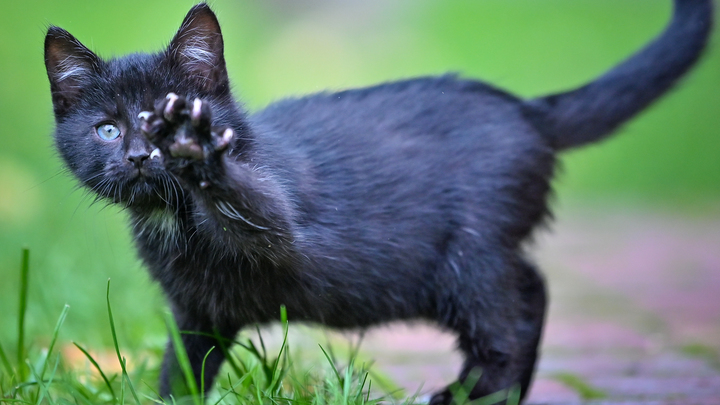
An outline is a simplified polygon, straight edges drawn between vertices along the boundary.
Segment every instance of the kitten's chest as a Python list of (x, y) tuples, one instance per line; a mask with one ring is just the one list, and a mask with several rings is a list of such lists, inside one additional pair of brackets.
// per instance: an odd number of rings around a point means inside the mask
[(179, 211), (166, 208), (157, 208), (143, 215), (136, 217), (133, 228), (134, 237), (140, 248), (148, 251), (148, 253), (154, 252), (160, 254), (175, 254), (185, 247), (187, 239), (187, 230), (183, 220), (180, 218)]
[(283, 276), (281, 271), (260, 256), (249, 257), (240, 251), (229, 251), (227, 246), (221, 246), (218, 241), (195, 227), (191, 220), (171, 211), (153, 213), (135, 225), (135, 240), (139, 254), (145, 263), (152, 277), (159, 282), (171, 302), (175, 305), (212, 319), (215, 324), (243, 324), (254, 322), (260, 323), (278, 318), (280, 305), (299, 306), (287, 301), (287, 291), (298, 291), (302, 282), (296, 278)]

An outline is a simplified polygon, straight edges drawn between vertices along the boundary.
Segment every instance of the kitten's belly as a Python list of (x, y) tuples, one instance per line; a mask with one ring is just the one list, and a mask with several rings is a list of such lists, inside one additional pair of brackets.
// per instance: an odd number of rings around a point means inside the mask
[(319, 260), (312, 266), (299, 263), (294, 268), (278, 268), (261, 261), (229, 256), (218, 258), (217, 253), (210, 251), (213, 242), (196, 236), (187, 249), (175, 248), (167, 249), (158, 244), (160, 240), (138, 238), (138, 249), (153, 278), (159, 282), (174, 307), (178, 307), (203, 319), (210, 319), (215, 326), (231, 325), (238, 327), (255, 323), (264, 323), (279, 320), (281, 306), (286, 306), (290, 320), (317, 323), (337, 328), (365, 327), (395, 319), (417, 318), (428, 315), (430, 300), (427, 296), (423, 279), (427, 272), (422, 268), (413, 269), (406, 265), (400, 268), (380, 255), (364, 260), (353, 260), (360, 252), (342, 252), (337, 248), (316, 246), (317, 251), (307, 251), (308, 254), (344, 254), (345, 258), (340, 262), (329, 260)]

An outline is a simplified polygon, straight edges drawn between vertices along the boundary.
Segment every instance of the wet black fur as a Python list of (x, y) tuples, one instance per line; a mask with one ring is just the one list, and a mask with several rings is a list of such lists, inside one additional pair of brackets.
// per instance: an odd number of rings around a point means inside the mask
[[(280, 101), (248, 116), (230, 94), (220, 32), (214, 15), (205, 4), (194, 7), (166, 51), (156, 54), (138, 54), (102, 61), (67, 32), (54, 26), (48, 30), (45, 49), (57, 126), (54, 140), (68, 167), (83, 184), (104, 198), (128, 208), (139, 255), (165, 292), (181, 329), (232, 337), (244, 326), (278, 320), (280, 305), (286, 306), (290, 319), (341, 328), (362, 328), (397, 319), (426, 319), (456, 333), (466, 362), (459, 379), (478, 366), (484, 371), (471, 396), (475, 398), (519, 383), (525, 396), (532, 377), (547, 302), (542, 278), (523, 254), (522, 244), (548, 213), (546, 202), (558, 150), (599, 140), (662, 94), (694, 64), (705, 44), (712, 16), (711, 0), (676, 0), (675, 18), (661, 38), (601, 78), (578, 90), (526, 101), (484, 83), (452, 76), (424, 77), (335, 93), (329, 92)], [(213, 113), (212, 126), (233, 128), (236, 135), (230, 151), (191, 165), (176, 158), (148, 159), (153, 147), (140, 129), (139, 111), (151, 110), (170, 92), (205, 101)], [(184, 392), (171, 346), (164, 359), (161, 395)], [(204, 354), (218, 341), (197, 335), (183, 335), (197, 379)], [(110, 122), (122, 130), (122, 137), (108, 143), (95, 135), (95, 126)], [(211, 383), (223, 359), (221, 350), (212, 351), (206, 365), (206, 384)], [(196, 61), (186, 47), (198, 45), (193, 35), (202, 35), (211, 60)], [(231, 204), (242, 219), (228, 217), (218, 207), (218, 201)], [(444, 390), (433, 398), (433, 403), (449, 403), (451, 394)]]

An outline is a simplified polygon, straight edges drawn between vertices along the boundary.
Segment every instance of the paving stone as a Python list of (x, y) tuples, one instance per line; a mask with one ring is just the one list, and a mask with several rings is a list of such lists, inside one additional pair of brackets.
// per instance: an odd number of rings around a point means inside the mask
[(716, 399), (720, 404), (720, 376), (694, 377), (679, 377), (669, 378), (621, 376), (596, 377), (588, 379), (591, 384), (606, 392), (610, 397), (648, 399), (661, 399), (665, 398), (672, 399)]

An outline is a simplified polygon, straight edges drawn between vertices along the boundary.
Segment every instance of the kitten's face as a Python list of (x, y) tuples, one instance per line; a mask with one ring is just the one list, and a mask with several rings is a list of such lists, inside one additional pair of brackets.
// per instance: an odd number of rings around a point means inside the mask
[(129, 206), (156, 206), (176, 202), (180, 188), (171, 174), (164, 169), (160, 152), (141, 134), (138, 113), (153, 109), (153, 104), (172, 91), (190, 98), (199, 97), (213, 105), (232, 104), (224, 62), (222, 37), (216, 18), (206, 5), (198, 5), (191, 10), (173, 40), (164, 52), (157, 54), (137, 54), (106, 61), (99, 58), (66, 31), (56, 27), (49, 28), (45, 43), (45, 60), (51, 87), (56, 123), (55, 139), (58, 150), (69, 168), (82, 183), (103, 198)]

